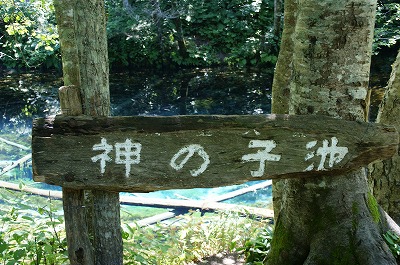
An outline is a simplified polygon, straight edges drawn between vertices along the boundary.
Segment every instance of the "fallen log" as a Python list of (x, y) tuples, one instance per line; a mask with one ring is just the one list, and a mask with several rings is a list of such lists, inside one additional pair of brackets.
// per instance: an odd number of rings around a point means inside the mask
[(29, 154), (25, 156), (9, 165), (2, 169), (1, 173), (0, 171), (0, 176), (6, 173), (16, 167), (26, 162), (30, 159), (32, 158), (32, 154)]
[(254, 207), (231, 204), (209, 201), (187, 200), (170, 199), (148, 198), (139, 198), (131, 196), (120, 196), (122, 202), (130, 205), (152, 207), (163, 208), (170, 209), (168, 208), (179, 209), (197, 209), (205, 211), (210, 210), (232, 211), (237, 212), (242, 212), (266, 218), (273, 218), (273, 211), (268, 209), (258, 208)]
[(62, 192), (60, 191), (47, 190), (41, 189), (25, 186), (22, 187), (18, 184), (8, 182), (4, 181), (0, 181), (0, 187), (16, 191), (21, 191), (45, 197), (49, 197), (57, 199), (62, 199)]
[[(243, 212), (265, 218), (273, 218), (273, 211), (268, 209), (230, 204), (207, 200), (208, 201), (190, 200), (166, 199), (137, 197), (131, 196), (124, 195), (126, 196), (120, 196), (120, 200), (122, 204), (135, 206), (152, 207), (171, 209), (181, 209), (188, 210), (192, 209), (194, 210), (198, 209), (202, 211), (214, 211), (218, 210), (225, 211)], [(45, 197), (51, 197), (57, 199), (62, 199), (62, 192), (60, 191), (46, 190), (24, 186), (21, 189), (20, 185), (3, 181), (0, 181), (0, 187), (17, 191), (21, 191)], [(162, 215), (162, 220), (171, 218), (175, 215), (169, 214), (170, 217), (167, 218), (166, 215)], [(149, 218), (147, 221), (143, 221), (143, 223), (150, 224)]]
[(19, 148), (25, 150), (30, 150), (30, 147), (27, 147), (23, 145), (7, 140), (1, 137), (0, 136), (0, 141), (4, 142), (5, 143)]

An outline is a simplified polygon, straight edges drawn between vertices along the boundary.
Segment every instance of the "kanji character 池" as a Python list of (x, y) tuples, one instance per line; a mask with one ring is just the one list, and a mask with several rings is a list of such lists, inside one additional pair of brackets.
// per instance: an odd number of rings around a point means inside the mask
[[(337, 147), (338, 141), (336, 137), (331, 138), (332, 143), (329, 147), (329, 140), (323, 140), (322, 147), (320, 147), (315, 151), (308, 153), (305, 158), (305, 161), (308, 161), (316, 155), (321, 157), (320, 162), (316, 171), (325, 170), (325, 163), (328, 156), (329, 156), (328, 166), (331, 168), (335, 164), (341, 162), (348, 152), (348, 147)], [(317, 145), (317, 141), (311, 141), (306, 144), (306, 149), (311, 149)], [(314, 169), (314, 163), (310, 164), (304, 171), (310, 171)]]

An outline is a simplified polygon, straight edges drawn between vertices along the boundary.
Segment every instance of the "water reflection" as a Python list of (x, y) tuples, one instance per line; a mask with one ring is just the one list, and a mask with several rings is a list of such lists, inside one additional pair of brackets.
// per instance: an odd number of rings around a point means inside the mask
[(3, 134), (5, 133), (30, 134), (33, 117), (53, 115), (59, 111), (59, 104), (57, 99), (58, 87), (62, 85), (62, 80), (60, 77), (53, 74), (46, 74), (28, 73), (28, 74), (5, 76), (0, 79), (0, 129)]
[(270, 74), (241, 71), (224, 71), (212, 69), (204, 69), (200, 70), (183, 71), (172, 74), (154, 75), (149, 75), (146, 73), (135, 73), (128, 76), (126, 74), (113, 76), (110, 81), (111, 100), (112, 108), (112, 114), (120, 116), (131, 115), (163, 115), (210, 114), (257, 114), (270, 112), (270, 90), (271, 76)]

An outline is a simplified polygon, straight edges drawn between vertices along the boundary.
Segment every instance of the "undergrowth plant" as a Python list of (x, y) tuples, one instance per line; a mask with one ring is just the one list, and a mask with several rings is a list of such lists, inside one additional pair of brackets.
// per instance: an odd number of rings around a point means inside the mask
[(175, 222), (169, 224), (159, 223), (155, 225), (146, 227), (140, 227), (136, 224), (131, 225), (123, 224), (125, 257), (129, 261), (125, 264), (144, 265), (149, 265), (164, 264), (175, 265), (189, 264), (190, 262), (202, 260), (202, 258), (222, 252), (233, 252), (243, 248), (247, 238), (255, 238), (265, 227), (270, 225), (265, 221), (258, 221), (245, 217), (238, 213), (226, 212), (221, 212), (217, 214), (207, 214), (201, 217), (199, 212), (195, 211), (189, 214), (176, 217)]
[[(149, 226), (141, 227), (136, 223), (128, 224), (122, 219), (124, 246), (124, 265), (143, 265), (174, 265), (191, 264), (208, 256), (223, 252), (241, 252), (252, 262), (256, 262), (260, 253), (264, 255), (269, 248), (269, 244), (270, 226), (267, 220), (255, 220), (245, 213), (222, 212), (202, 214), (198, 211), (192, 211), (187, 214), (178, 216), (174, 219)], [(0, 265), (54, 265), (69, 264), (61, 201), (48, 199), (42, 197), (29, 195), (23, 192), (15, 192), (0, 188)], [(247, 263), (256, 265), (261, 263)], [(268, 245), (263, 245), (266, 241)]]
[(397, 234), (392, 231), (388, 230), (383, 236), (392, 253), (398, 262), (399, 260), (400, 262), (400, 238)]
[(247, 264), (256, 265), (263, 265), (266, 260), (267, 255), (269, 252), (272, 239), (273, 231), (270, 226), (265, 226), (259, 233), (256, 237), (249, 237), (245, 242), (243, 247), (238, 250), (243, 252), (245, 256)]
[(22, 264), (20, 265), (43, 264), (47, 265), (58, 264), (67, 264), (67, 258), (65, 234), (64, 232), (62, 212), (58, 211), (60, 204), (57, 205), (49, 199), (43, 201), (46, 203), (38, 204), (34, 197), (21, 192), (13, 192), (0, 188), (0, 264), (5, 265)]

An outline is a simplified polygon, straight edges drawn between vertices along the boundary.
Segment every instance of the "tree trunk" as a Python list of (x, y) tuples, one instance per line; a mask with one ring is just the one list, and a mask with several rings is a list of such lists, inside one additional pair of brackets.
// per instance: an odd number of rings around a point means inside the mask
[[(370, 180), (372, 181), (373, 193), (379, 203), (382, 207), (393, 219), (398, 224), (400, 224), (400, 156), (397, 154), (390, 159), (375, 163), (370, 166)], [(400, 108), (399, 104), (400, 96), (400, 50), (393, 66), (391, 76), (388, 83), (386, 93), (378, 113), (377, 122), (380, 123), (394, 125), (399, 132), (400, 130)]]
[(183, 31), (182, 26), (182, 22), (179, 16), (175, 18), (173, 18), (172, 21), (175, 27), (176, 32), (175, 34), (178, 45), (179, 50), (178, 48), (179, 53), (182, 58), (183, 59), (187, 59), (189, 56), (184, 39)]
[[(64, 82), (66, 86), (74, 85), (80, 89), (83, 110), (83, 114), (94, 116), (108, 116), (110, 107), (108, 61), (104, 1), (98, 0), (85, 1), (81, 0), (69, 0), (65, 1), (55, 0), (55, 6), (57, 22), (60, 35), (63, 63)], [(71, 264), (93, 264), (93, 259), (96, 264), (122, 264), (122, 243), (120, 221), (119, 194), (110, 192), (95, 191), (93, 199), (93, 218), (88, 226), (93, 225), (94, 244), (92, 248), (89, 239), (86, 222), (90, 214), (84, 206), (83, 190), (77, 190), (63, 189), (67, 237), (69, 248), (69, 256)], [(64, 108), (63, 112), (69, 114), (68, 110)]]
[[(73, 16), (75, 3), (74, 1), (67, 1), (55, 0), (54, 3), (58, 30), (60, 39), (63, 68), (64, 87), (59, 90), (60, 103), (62, 114), (69, 115), (82, 115), (82, 108), (80, 88), (80, 81), (78, 48), (75, 36), (75, 21)], [(85, 207), (84, 194), (84, 190), (76, 190), (63, 188), (63, 204), (66, 234), (68, 245), (68, 255), (71, 265), (89, 265), (94, 264), (94, 253), (89, 234), (89, 230), (87, 226), (87, 207)]]
[[(397, 264), (383, 239), (377, 225), (381, 219), (376, 201), (368, 191), (365, 168), (355, 172), (341, 176), (329, 176), (312, 179), (289, 180), (285, 181), (281, 198), (280, 210), (276, 220), (275, 230), (267, 265), (280, 264), (366, 264)], [(365, 100), (367, 91), (376, 0), (359, 0), (351, 2), (343, 0), (332, 1), (304, 0), (298, 4), (294, 31), (291, 35), (293, 46), (292, 69), (289, 84), (290, 91), (289, 114), (323, 114), (342, 119), (363, 121)]]
[(283, 0), (274, 0), (274, 18), (273, 31), (273, 35), (277, 42), (280, 38), (279, 38), (281, 31), (282, 27), (281, 26), (282, 16)]
[[(295, 0), (285, 0), (284, 7), (284, 26), (278, 59), (275, 70), (272, 88), (272, 108), (271, 112), (275, 114), (289, 114), (289, 102), (290, 90), (289, 85), (292, 75), (293, 42), (291, 37), (294, 32), (296, 20), (297, 4)], [(283, 189), (286, 180), (273, 180), (272, 191), (273, 189), (273, 205), (275, 216), (276, 218), (279, 214)]]
[[(273, 28), (272, 31), (272, 39), (268, 27), (262, 27), (260, 34), (260, 47), (255, 56), (257, 61), (263, 63), (261, 60), (261, 55), (262, 53), (271, 55), (279, 53), (279, 45), (282, 26), (281, 25), (283, 13), (282, 12), (283, 4), (283, 0), (274, 0)], [(268, 17), (270, 1), (266, 0), (262, 0), (260, 5), (259, 16), (263, 18)]]

